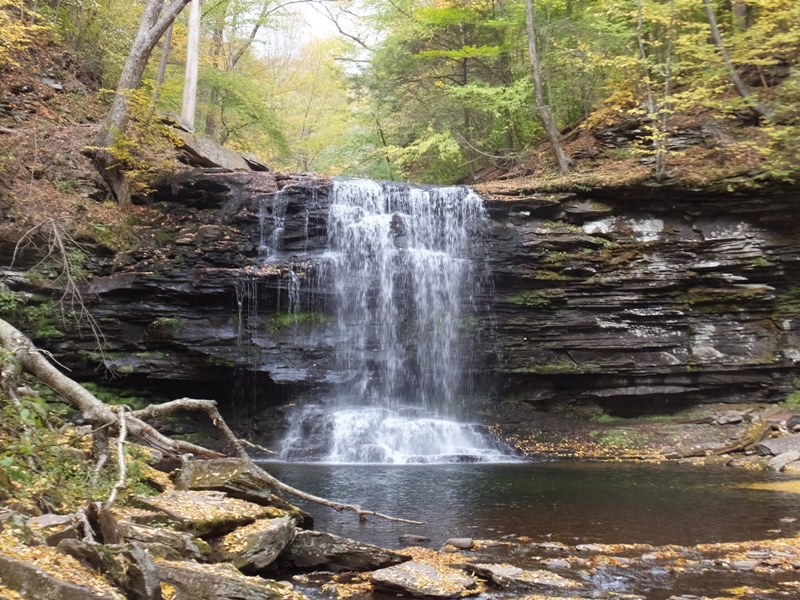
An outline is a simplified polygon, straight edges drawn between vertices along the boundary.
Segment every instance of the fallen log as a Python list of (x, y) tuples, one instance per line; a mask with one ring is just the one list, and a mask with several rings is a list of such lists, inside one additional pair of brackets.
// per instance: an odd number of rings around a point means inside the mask
[[(414, 524), (423, 524), (420, 522), (394, 517), (373, 511), (362, 509), (359, 505), (336, 502), (304, 492), (282, 482), (265, 471), (252, 461), (241, 442), (230, 429), (218, 411), (214, 400), (183, 398), (125, 414), (125, 427), (127, 434), (168, 455), (178, 457), (189, 453), (198, 458), (223, 458), (222, 454), (185, 441), (168, 438), (146, 423), (146, 420), (171, 413), (177, 410), (201, 411), (206, 413), (241, 459), (245, 460), (265, 483), (300, 498), (341, 511), (354, 511), (362, 521), (369, 515), (389, 520)], [(50, 364), (29, 338), (4, 320), (0, 319), (0, 344), (13, 354), (21, 367), (38, 378), (82, 413), (84, 419), (95, 428), (108, 428), (118, 431), (120, 427), (120, 415), (76, 382), (64, 375)]]

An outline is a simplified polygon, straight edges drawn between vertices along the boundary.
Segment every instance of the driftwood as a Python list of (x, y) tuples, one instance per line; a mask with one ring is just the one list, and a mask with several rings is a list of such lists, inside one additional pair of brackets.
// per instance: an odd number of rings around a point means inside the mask
[[(252, 461), (241, 442), (230, 429), (218, 411), (215, 401), (198, 399), (184, 398), (148, 407), (142, 410), (126, 413), (115, 411), (77, 383), (64, 375), (49, 363), (43, 355), (25, 335), (4, 320), (0, 319), (0, 344), (14, 354), (19, 365), (67, 400), (73, 407), (81, 412), (85, 420), (95, 428), (112, 429), (120, 433), (121, 445), (125, 435), (129, 435), (167, 455), (178, 457), (189, 454), (202, 459), (224, 457), (220, 453), (180, 440), (168, 438), (147, 424), (146, 420), (172, 413), (177, 410), (201, 411), (206, 413), (241, 459), (247, 461), (252, 469), (269, 485), (303, 499), (341, 511), (354, 511), (362, 521), (368, 516), (374, 516), (389, 520), (417, 524), (423, 523), (394, 517), (363, 509), (359, 505), (340, 503), (312, 495), (287, 485), (269, 474)], [(118, 489), (124, 485), (124, 469), (120, 468), (120, 480), (106, 505), (111, 506)]]

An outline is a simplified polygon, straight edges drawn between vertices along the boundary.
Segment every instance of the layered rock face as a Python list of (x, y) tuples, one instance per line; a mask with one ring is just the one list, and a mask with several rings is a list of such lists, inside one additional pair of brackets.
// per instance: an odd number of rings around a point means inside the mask
[[(473, 333), (463, 336), (473, 347), (468, 365), (474, 393), (548, 403), (590, 399), (622, 412), (709, 401), (780, 401), (794, 389), (796, 361), (800, 360), (800, 245), (792, 192), (770, 196), (701, 195), (683, 191), (584, 192), (546, 196), (519, 190), (512, 196), (487, 199), (487, 233), (474, 242), (485, 245), (484, 260), (492, 285), (474, 287), (471, 305), (479, 311), (462, 325)], [(259, 407), (288, 402), (303, 392), (314, 392), (340, 382), (333, 351), (347, 336), (333, 318), (330, 283), (324, 268), (331, 181), (263, 173), (217, 173), (206, 170), (187, 174), (156, 196), (161, 217), (140, 227), (149, 243), (132, 253), (96, 262), (89, 303), (106, 337), (105, 367), (129, 378), (130, 385), (152, 384), (171, 393), (229, 399), (246, 397)], [(98, 359), (91, 340), (68, 334), (38, 341), (81, 377), (96, 377)]]

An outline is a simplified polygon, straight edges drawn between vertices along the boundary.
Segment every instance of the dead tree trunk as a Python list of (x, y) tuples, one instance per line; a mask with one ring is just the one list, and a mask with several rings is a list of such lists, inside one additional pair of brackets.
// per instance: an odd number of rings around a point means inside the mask
[(536, 43), (537, 33), (533, 13), (532, 0), (525, 0), (529, 56), (534, 85), (537, 108), (551, 146), (552, 152), (559, 170), (562, 174), (567, 172), (571, 166), (571, 161), (566, 155), (561, 145), (560, 134), (557, 128), (551, 107), (545, 103), (539, 58)]

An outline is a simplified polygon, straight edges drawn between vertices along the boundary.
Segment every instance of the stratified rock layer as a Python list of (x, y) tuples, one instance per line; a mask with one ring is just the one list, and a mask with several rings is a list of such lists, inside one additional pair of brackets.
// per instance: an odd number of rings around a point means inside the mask
[[(466, 367), (475, 382), (501, 390), (513, 390), (518, 399), (545, 405), (579, 400), (596, 402), (621, 413), (704, 402), (780, 401), (792, 391), (800, 350), (800, 240), (796, 190), (748, 195), (698, 193), (687, 190), (641, 188), (543, 196), (520, 189), (487, 199), (487, 235), (476, 235), (475, 244), (485, 244), (485, 266), (493, 283), (468, 301), (479, 310), (477, 317), (464, 322), (472, 355)], [(96, 272), (88, 298), (106, 338), (105, 366), (128, 376), (130, 385), (152, 384), (180, 395), (195, 392), (222, 400), (249, 393), (250, 402), (236, 402), (251, 411), (292, 401), (299, 392), (324, 390), (347, 378), (335, 361), (335, 347), (347, 337), (332, 313), (325, 267), (330, 181), (261, 172), (213, 173), (200, 170), (183, 175), (155, 197), (163, 203), (163, 216), (141, 230), (150, 243), (112, 260), (93, 257), (88, 266)], [(93, 344), (76, 333), (38, 341), (80, 376), (94, 377)], [(269, 424), (250, 421), (247, 426), (258, 428)], [(27, 286), (11, 276), (12, 286)]]

